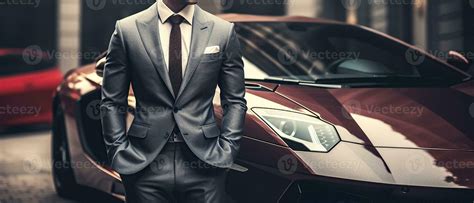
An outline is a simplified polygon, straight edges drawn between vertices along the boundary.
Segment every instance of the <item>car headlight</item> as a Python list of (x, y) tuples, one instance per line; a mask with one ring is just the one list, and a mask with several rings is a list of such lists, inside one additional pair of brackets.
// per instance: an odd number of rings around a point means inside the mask
[(252, 108), (252, 110), (283, 139), (284, 139), (291, 148), (293, 142), (302, 145), (310, 151), (323, 152), (329, 152), (340, 140), (338, 133), (333, 125), (322, 120), (317, 117), (300, 113), (274, 109), (258, 108)]

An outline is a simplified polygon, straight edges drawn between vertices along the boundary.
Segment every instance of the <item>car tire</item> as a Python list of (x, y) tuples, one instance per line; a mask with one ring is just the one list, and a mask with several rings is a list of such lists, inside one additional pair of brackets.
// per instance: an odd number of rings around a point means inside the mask
[(53, 107), (55, 111), (53, 115), (52, 134), (51, 144), (52, 150), (52, 171), (53, 181), (56, 192), (60, 197), (72, 199), (77, 199), (79, 196), (80, 188), (75, 179), (73, 169), (71, 166), (68, 144), (67, 143), (66, 131), (64, 119), (64, 114), (61, 107), (58, 104)]

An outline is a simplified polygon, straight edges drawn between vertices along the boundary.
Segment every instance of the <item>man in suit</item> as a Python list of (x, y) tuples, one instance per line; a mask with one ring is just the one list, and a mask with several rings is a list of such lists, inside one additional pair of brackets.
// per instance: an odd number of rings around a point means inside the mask
[[(231, 167), (239, 149), (239, 141), (242, 135), (246, 109), (243, 62), (238, 39), (234, 30), (234, 25), (207, 12), (188, 0), (159, 0), (153, 6), (141, 12), (118, 21), (110, 42), (104, 73), (102, 92), (101, 113), (104, 139), (111, 167), (120, 174), (126, 190), (126, 198), (128, 202), (223, 202), (225, 197), (224, 184), (227, 170)], [(127, 133), (126, 127), (127, 98), (131, 84), (136, 100), (136, 109), (133, 121)], [(223, 117), (220, 125), (216, 124), (213, 99), (217, 86), (219, 87)]]

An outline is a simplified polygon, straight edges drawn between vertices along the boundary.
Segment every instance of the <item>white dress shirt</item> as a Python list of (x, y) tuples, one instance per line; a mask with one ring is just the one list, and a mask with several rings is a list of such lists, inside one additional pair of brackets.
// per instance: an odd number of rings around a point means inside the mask
[(157, 5), (158, 12), (160, 19), (159, 28), (159, 32), (163, 54), (167, 70), (169, 71), (169, 53), (170, 35), (172, 27), (171, 23), (167, 21), (171, 16), (176, 15), (181, 15), (185, 19), (180, 26), (181, 31), (182, 49), (182, 69), (183, 79), (185, 73), (188, 62), (192, 32), (192, 27), (195, 8), (194, 5), (188, 5), (178, 13), (174, 13), (162, 0), (158, 0)]

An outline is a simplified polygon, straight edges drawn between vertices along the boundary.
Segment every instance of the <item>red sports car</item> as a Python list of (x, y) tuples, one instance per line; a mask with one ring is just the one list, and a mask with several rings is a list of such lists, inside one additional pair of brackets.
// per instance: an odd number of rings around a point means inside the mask
[[(410, 202), (425, 201), (474, 202), (474, 82), (471, 76), (465, 72), (468, 61), (461, 55), (451, 52), (450, 64), (389, 36), (364, 27), (303, 17), (269, 17), (242, 15), (222, 15), (224, 19), (235, 22), (237, 34), (241, 42), (245, 65), (248, 108), (244, 134), (238, 159), (228, 174), (227, 191), (236, 202), (286, 202), (295, 203), (330, 202)], [(52, 147), (54, 178), (57, 191), (61, 196), (74, 196), (81, 186), (91, 187), (123, 199), (124, 191), (118, 174), (108, 167), (102, 135), (99, 112), (101, 73), (105, 59), (101, 58), (97, 63), (78, 68), (67, 74), (54, 99), (54, 117)], [(128, 122), (132, 122), (135, 102), (133, 92), (130, 92)], [(219, 96), (214, 101), (216, 119), (222, 119)]]
[(51, 124), (52, 113), (51, 104), (54, 92), (62, 80), (62, 73), (48, 54), (40, 50), (39, 47), (31, 47), (27, 49), (0, 49), (0, 128), (3, 128), (16, 126), (34, 124)]

